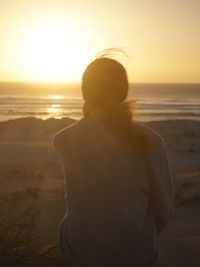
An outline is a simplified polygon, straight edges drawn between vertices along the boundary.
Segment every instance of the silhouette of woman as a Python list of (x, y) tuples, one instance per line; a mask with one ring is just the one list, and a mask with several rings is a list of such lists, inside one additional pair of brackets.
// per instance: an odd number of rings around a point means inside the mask
[(132, 119), (132, 113), (129, 105), (125, 102), (128, 91), (128, 81), (126, 71), (120, 63), (113, 59), (106, 57), (100, 57), (89, 64), (82, 77), (82, 93), (85, 103), (83, 108), (84, 118), (60, 131), (54, 136), (54, 145), (61, 157), (64, 169), (66, 190), (67, 211), (60, 225), (59, 232), (59, 244), (60, 250), (66, 260), (75, 266), (109, 267), (113, 266), (124, 267), (148, 267), (157, 265), (159, 251), (158, 238), (159, 234), (169, 222), (172, 214), (173, 200), (173, 185), (163, 140), (156, 132)]

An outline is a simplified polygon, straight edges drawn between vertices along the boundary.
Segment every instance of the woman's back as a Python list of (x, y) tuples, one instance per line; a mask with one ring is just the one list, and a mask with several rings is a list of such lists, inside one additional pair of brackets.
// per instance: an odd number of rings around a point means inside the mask
[[(152, 151), (149, 156), (149, 160), (140, 157), (119, 140), (111, 131), (108, 131), (103, 122), (101, 116), (95, 115), (83, 119), (69, 127), (65, 128), (56, 135), (54, 143), (62, 158), (66, 182), (67, 213), (63, 221), (63, 227), (67, 228), (69, 242), (79, 258), (88, 266), (134, 266), (145, 266), (157, 253), (158, 247), (157, 232), (168, 222), (171, 211), (170, 195), (172, 195), (172, 185), (166, 155), (163, 148), (162, 139), (154, 132), (148, 128), (135, 123), (135, 129), (138, 133), (145, 134), (151, 141), (153, 145)], [(165, 192), (160, 193), (163, 187)], [(162, 214), (162, 208), (167, 208), (164, 211)]]

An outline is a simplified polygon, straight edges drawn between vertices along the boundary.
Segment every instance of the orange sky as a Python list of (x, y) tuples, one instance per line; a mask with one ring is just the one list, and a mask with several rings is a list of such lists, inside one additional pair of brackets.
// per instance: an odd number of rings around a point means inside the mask
[(98, 1), (86, 0), (28, 0), (0, 0), (0, 81), (42, 81), (65, 82), (78, 82), (86, 65), (93, 59), (98, 51), (111, 47), (118, 47), (127, 52), (129, 58), (119, 56), (115, 57), (126, 66), (130, 82), (200, 82), (200, 0), (194, 0), (150, 0), (125, 0), (121, 1), (107, 0)]

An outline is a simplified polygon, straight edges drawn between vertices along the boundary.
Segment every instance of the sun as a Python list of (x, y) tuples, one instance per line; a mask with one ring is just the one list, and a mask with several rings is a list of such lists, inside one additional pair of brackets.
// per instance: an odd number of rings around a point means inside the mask
[(46, 20), (39, 23), (35, 24), (26, 39), (24, 50), (25, 56), (25, 65), (26, 71), (28, 71), (34, 79), (39, 81), (58, 82), (62, 82), (69, 81), (67, 82), (77, 81), (80, 77), (83, 67), (86, 63), (88, 59), (85, 56), (85, 49), (84, 36), (79, 26), (79, 29), (76, 25), (61, 21)]

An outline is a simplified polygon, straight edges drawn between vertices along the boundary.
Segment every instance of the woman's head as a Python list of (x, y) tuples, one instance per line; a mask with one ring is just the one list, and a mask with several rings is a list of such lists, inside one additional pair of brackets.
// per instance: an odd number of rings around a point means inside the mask
[(128, 91), (128, 81), (126, 71), (124, 67), (120, 63), (115, 60), (108, 58), (98, 58), (88, 65), (83, 75), (82, 80), (82, 92), (84, 100), (92, 105), (92, 104), (97, 105), (102, 105), (106, 104), (119, 103), (126, 99)]
[(103, 114), (103, 121), (107, 129), (110, 131), (131, 149), (136, 153), (144, 155), (147, 155), (148, 145), (148, 139), (139, 135), (135, 129), (132, 119), (132, 110), (129, 104), (125, 100), (128, 93), (128, 80), (125, 68), (117, 61), (106, 57), (102, 57), (95, 60), (87, 66), (82, 78), (82, 92), (85, 102), (83, 109), (84, 116), (87, 117), (97, 112)]

